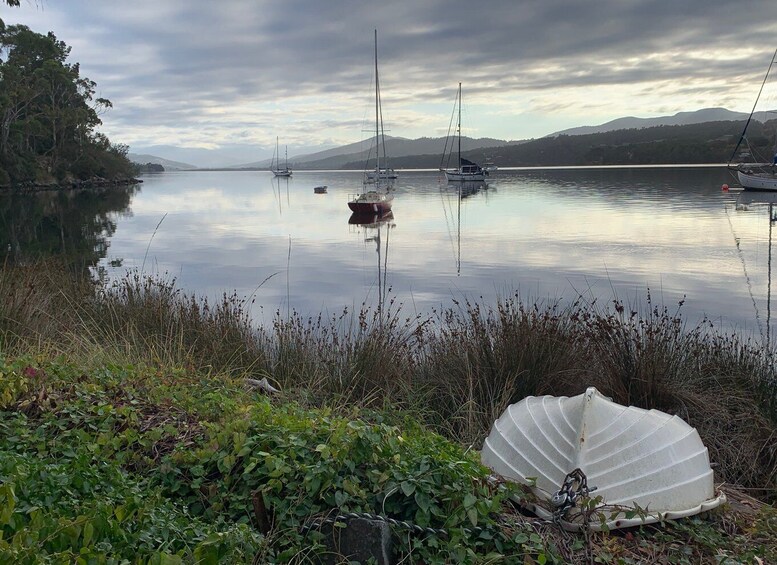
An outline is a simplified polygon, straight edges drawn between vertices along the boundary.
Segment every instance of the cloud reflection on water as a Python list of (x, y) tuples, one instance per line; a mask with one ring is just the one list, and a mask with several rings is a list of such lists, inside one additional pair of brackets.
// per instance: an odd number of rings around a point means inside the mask
[[(636, 304), (648, 291), (672, 308), (687, 295), (683, 310), (692, 324), (704, 315), (756, 331), (753, 302), (744, 277), (743, 258), (762, 319), (765, 315), (768, 277), (765, 250), (769, 222), (763, 212), (734, 209), (734, 194), (724, 195), (719, 188), (728, 173), (719, 168), (614, 170), (499, 171), (489, 188), (462, 200), (460, 210), (455, 187), (440, 186), (435, 172), (403, 172), (395, 187), (394, 218), (387, 261), (387, 284), (408, 313), (428, 312), (434, 307), (452, 305), (452, 298), (481, 297), (489, 303), (518, 289), (526, 299), (575, 298), (580, 292), (607, 302), (615, 296)], [(376, 299), (377, 272), (374, 243), (365, 242), (365, 232), (348, 223), (347, 197), (361, 189), (360, 174), (344, 172), (303, 172), (280, 184), (264, 172), (189, 172), (149, 176), (132, 203), (132, 217), (118, 219), (107, 260), (123, 257), (125, 267), (139, 267), (149, 246), (146, 271), (171, 272), (186, 291), (214, 297), (233, 290), (249, 296), (261, 282), (275, 273), (255, 294), (265, 313), (290, 306), (303, 313), (334, 312)], [(328, 194), (313, 194), (313, 185), (328, 184)], [(168, 215), (151, 241), (155, 226), (164, 214)], [(457, 276), (460, 234), (461, 273)], [(124, 269), (110, 270), (117, 277)]]

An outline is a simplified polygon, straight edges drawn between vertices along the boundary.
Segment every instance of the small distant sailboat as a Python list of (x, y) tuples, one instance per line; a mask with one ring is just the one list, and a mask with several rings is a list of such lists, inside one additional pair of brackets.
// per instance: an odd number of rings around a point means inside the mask
[(487, 157), (483, 165), (483, 170), (489, 173), (496, 172), (498, 169), (498, 167), (494, 162), (492, 158)]
[[(393, 201), (393, 195), (381, 189), (381, 182), (388, 178), (388, 171), (394, 171), (381, 166), (380, 152), (376, 150), (376, 164), (371, 182), (375, 182), (375, 188), (364, 192), (351, 198), (348, 203), (349, 208), (354, 212), (360, 214), (384, 214), (390, 211)], [(381, 121), (380, 99), (378, 73), (377, 40), (377, 30), (375, 30), (375, 129), (376, 144), (380, 137), (381, 131), (380, 127)], [(369, 176), (365, 181), (370, 182)]]
[(388, 167), (380, 168), (380, 169), (377, 173), (374, 171), (368, 171), (366, 175), (369, 181), (373, 181), (377, 178), (384, 180), (393, 180), (398, 178), (398, 174), (393, 170), (395, 169)]
[(457, 96), (454, 111), (458, 108), (458, 119), (456, 131), (458, 165), (454, 168), (448, 168), (447, 164), (450, 160), (451, 154), (453, 150), (453, 142), (451, 144), (449, 153), (448, 140), (446, 137), (446, 147), (443, 154), (440, 170), (443, 171), (448, 182), (461, 181), (484, 181), (488, 175), (488, 172), (475, 163), (461, 157), (461, 83), (459, 83)]
[(285, 159), (285, 163), (283, 167), (280, 166), (279, 157), (278, 143), (278, 139), (276, 136), (276, 150), (273, 156), (273, 160), (271, 163), (271, 170), (276, 177), (288, 177), (292, 176), (292, 170), (288, 166), (288, 162), (287, 147), (286, 150)]

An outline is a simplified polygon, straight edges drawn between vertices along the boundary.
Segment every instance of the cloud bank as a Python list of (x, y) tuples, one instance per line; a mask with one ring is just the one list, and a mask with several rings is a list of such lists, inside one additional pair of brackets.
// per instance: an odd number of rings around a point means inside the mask
[(99, 95), (112, 100), (115, 108), (103, 117), (103, 131), (115, 142), (129, 143), (133, 149), (155, 145), (214, 148), (238, 145), (255, 149), (258, 159), (273, 149), (276, 134), (292, 153), (309, 148), (352, 142), (366, 136), (370, 126), (373, 71), (373, 29), (378, 29), (381, 92), (386, 125), (392, 135), (408, 137), (434, 136), (445, 132), (458, 81), (463, 83), (467, 134), (515, 140), (536, 137), (567, 127), (596, 124), (626, 115), (646, 117), (716, 106), (748, 112), (770, 59), (777, 5), (750, 0), (735, 2), (688, 0), (683, 2), (603, 0), (594, 4), (567, 0), (495, 1), (427, 0), (417, 3), (344, 0), (221, 1), (188, 0), (115, 2), (71, 0), (66, 3), (41, 0), (2, 10), (6, 25), (22, 23), (43, 34), (50, 30), (72, 47), (71, 60), (81, 63), (82, 74), (97, 82)]

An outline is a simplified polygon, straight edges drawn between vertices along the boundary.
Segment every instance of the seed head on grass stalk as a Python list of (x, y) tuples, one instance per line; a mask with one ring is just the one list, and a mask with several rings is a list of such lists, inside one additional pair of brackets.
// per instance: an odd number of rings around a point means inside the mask
[(413, 373), (411, 346), (415, 328), (406, 320), (401, 319), (399, 309), (392, 301), (382, 313), (365, 305), (355, 314), (346, 309), (339, 315), (327, 319), (322, 316), (303, 318), (298, 312), (292, 312), (288, 319), (278, 313), (273, 323), (273, 334), (268, 338), (275, 344), (272, 362), (274, 378), (288, 387), (304, 388), (320, 402), (353, 403), (363, 406), (373, 406), (379, 401), (399, 406), (404, 403), (407, 392), (407, 385)]

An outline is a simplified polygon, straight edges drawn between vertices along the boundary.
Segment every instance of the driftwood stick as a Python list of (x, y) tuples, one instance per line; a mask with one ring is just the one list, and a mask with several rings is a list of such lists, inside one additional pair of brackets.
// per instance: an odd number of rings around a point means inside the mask
[(257, 389), (268, 394), (275, 394), (281, 391), (270, 385), (267, 377), (262, 377), (264, 378), (258, 380), (250, 378), (245, 378), (244, 381), (246, 385), (249, 389)]

